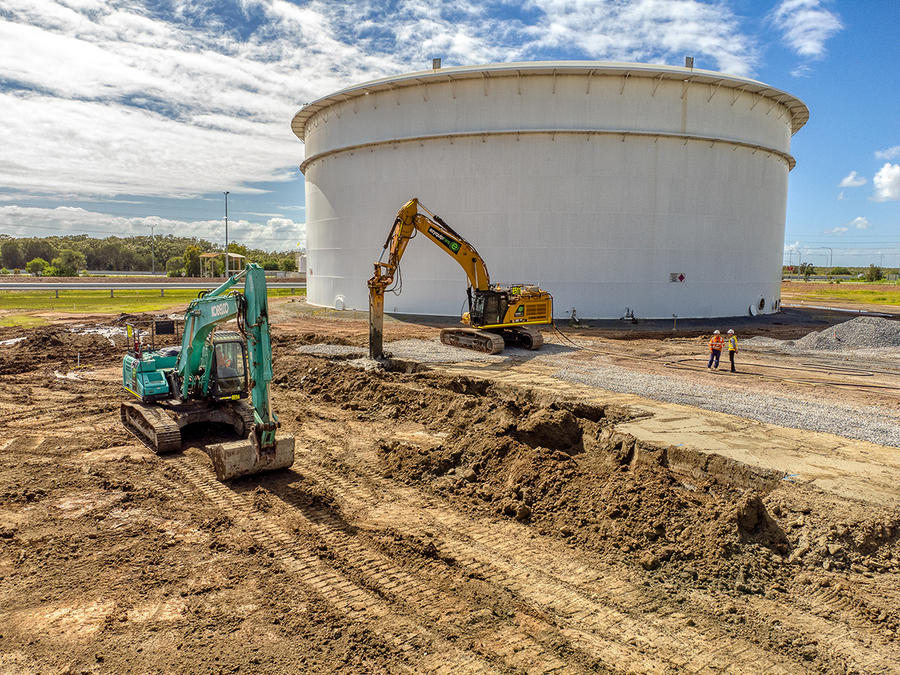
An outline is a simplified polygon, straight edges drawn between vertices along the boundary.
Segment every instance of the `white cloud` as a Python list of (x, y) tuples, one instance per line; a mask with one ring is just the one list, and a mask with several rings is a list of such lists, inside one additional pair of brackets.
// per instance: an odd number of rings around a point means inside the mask
[(826, 230), (826, 233), (831, 234), (840, 234), (848, 231), (847, 227), (838, 226), (830, 230)]
[(794, 243), (784, 245), (784, 252), (788, 253), (792, 253), (797, 251), (800, 247), (800, 242), (798, 241), (792, 242)]
[(609, 0), (586, 0), (576, 3), (565, 0), (528, 0), (523, 4), (525, 10), (537, 10), (543, 15), (524, 31), (531, 39), (531, 51), (558, 48), (581, 51), (593, 58), (646, 61), (661, 58), (680, 64), (683, 54), (695, 54), (700, 68), (704, 57), (712, 61), (714, 68), (738, 75), (748, 74), (757, 60), (756, 47), (751, 39), (740, 32), (737, 19), (723, 3), (708, 3), (691, 0), (636, 0), (626, 3)]
[[(41, 208), (7, 205), (0, 207), (0, 232), (16, 236), (75, 235), (84, 233), (101, 238), (114, 235), (124, 237), (150, 234), (149, 226), (153, 223), (156, 236), (172, 235), (177, 236), (188, 236), (223, 244), (224, 236), (222, 219), (191, 221), (163, 218), (156, 216), (134, 217), (123, 217), (76, 207)], [(299, 223), (285, 217), (273, 217), (261, 222), (229, 219), (229, 240), (238, 242), (249, 247), (267, 250), (286, 250), (295, 248), (298, 242), (306, 243), (306, 223)]]
[(691, 0), (633, 0), (582, 0), (574, 6), (563, 0), (527, 0), (521, 8), (503, 0), (440, 3), (406, 0), (390, 10), (373, 0), (349, 3), (314, 0), (301, 6), (282, 0), (240, 0), (240, 10), (253, 19), (239, 31), (212, 0), (174, 0), (168, 3), (133, 0), (6, 0), (0, 24), (0, 61), (6, 86), (0, 93), (0, 185), (25, 193), (106, 197), (126, 195), (186, 197), (230, 187), (248, 192), (252, 183), (282, 181), (296, 177), (304, 148), (289, 130), (290, 119), (302, 103), (357, 82), (428, 67), (433, 56), (442, 56), (445, 65), (548, 58), (577, 58), (679, 62), (686, 52), (698, 56), (698, 63), (740, 75), (750, 74), (757, 59), (757, 47), (725, 4)]
[(845, 193), (842, 191), (838, 194), (837, 199), (838, 200), (844, 200), (845, 198)]
[(868, 229), (870, 226), (870, 222), (864, 217), (859, 216), (853, 219), (849, 224), (858, 229)]
[(856, 171), (851, 171), (847, 176), (842, 179), (838, 186), (841, 187), (858, 187), (863, 185), (867, 182), (866, 178), (858, 175)]
[(189, 197), (230, 187), (234, 192), (262, 192), (246, 183), (285, 180), (297, 174), (296, 162), (301, 146), (279, 136), (276, 125), (271, 122), (259, 122), (243, 132), (180, 122), (147, 110), (87, 101), (76, 101), (37, 95), (0, 93), (0, 107), (10, 115), (0, 127), (0, 145), (9, 159), (0, 165), (0, 181), (5, 187), (25, 192), (111, 196), (121, 194), (148, 196)]
[(811, 58), (821, 58), (826, 53), (825, 42), (843, 28), (838, 16), (824, 7), (825, 2), (821, 0), (783, 0), (773, 11), (771, 16), (774, 24), (781, 32), (789, 47), (802, 57)]
[(900, 144), (887, 149), (874, 152), (876, 158), (879, 159), (888, 160), (900, 157)]
[(900, 200), (900, 164), (885, 163), (874, 176), (873, 181), (875, 192), (873, 200), (879, 202)]

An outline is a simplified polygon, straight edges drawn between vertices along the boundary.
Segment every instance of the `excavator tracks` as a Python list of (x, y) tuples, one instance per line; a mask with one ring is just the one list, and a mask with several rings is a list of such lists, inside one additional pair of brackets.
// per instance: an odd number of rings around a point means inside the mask
[(471, 349), (489, 354), (498, 354), (502, 352), (505, 346), (503, 337), (497, 334), (472, 328), (446, 328), (441, 330), (440, 337), (441, 342), (447, 345)]
[(512, 342), (526, 349), (532, 350), (536, 350), (540, 349), (544, 342), (542, 333), (537, 329), (526, 327), (510, 329), (508, 332), (514, 334)]
[(121, 405), (120, 413), (123, 425), (127, 429), (155, 452), (161, 455), (181, 450), (181, 433), (178, 424), (158, 406), (150, 405), (134, 402), (126, 402)]
[(255, 422), (255, 417), (253, 408), (248, 400), (242, 400), (232, 406), (234, 412), (241, 420), (240, 429), (235, 424), (235, 430), (238, 436), (244, 439), (248, 437)]

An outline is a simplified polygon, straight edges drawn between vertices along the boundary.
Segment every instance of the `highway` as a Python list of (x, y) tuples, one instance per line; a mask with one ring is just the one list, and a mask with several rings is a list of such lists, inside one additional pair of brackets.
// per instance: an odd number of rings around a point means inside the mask
[[(130, 283), (102, 281), (86, 282), (0, 282), (0, 292), (7, 291), (52, 291), (58, 299), (60, 291), (99, 290), (109, 291), (110, 297), (114, 297), (115, 291), (134, 290), (159, 290), (161, 296), (165, 296), (165, 290), (184, 289), (192, 289), (196, 290), (207, 289), (211, 290), (222, 284), (222, 280), (211, 280), (211, 283), (195, 282), (134, 282)], [(285, 281), (267, 280), (266, 285), (268, 289), (278, 288), (283, 289), (306, 289), (306, 282), (296, 281)], [(243, 288), (243, 281), (234, 284), (238, 288)]]

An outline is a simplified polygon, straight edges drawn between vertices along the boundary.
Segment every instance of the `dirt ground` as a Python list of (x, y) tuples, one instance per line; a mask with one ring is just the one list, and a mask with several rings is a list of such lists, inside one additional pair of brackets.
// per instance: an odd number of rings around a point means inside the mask
[[(900, 673), (900, 506), (888, 487), (900, 479), (898, 449), (734, 421), (713, 428), (724, 416), (549, 380), (537, 363), (526, 360), (503, 367), (465, 362), (425, 367), (406, 362), (393, 371), (366, 371), (344, 361), (299, 354), (296, 346), (313, 343), (365, 345), (364, 321), (310, 314), (297, 303), (276, 303), (274, 404), (286, 431), (298, 439), (293, 469), (222, 484), (216, 481), (202, 444), (226, 433), (188, 434), (184, 452), (159, 458), (137, 442), (120, 425), (122, 337), (72, 331), (64, 325), (0, 332), (0, 672), (430, 672), (489, 673), (601, 672)], [(790, 357), (757, 354), (765, 377), (729, 378), (691, 369), (704, 340), (702, 326), (672, 336), (655, 327), (567, 329), (565, 334), (606, 354), (584, 354), (643, 372), (716, 379), (725, 388), (779, 392), (787, 385), (773, 373), (791, 365)], [(853, 387), (853, 374), (815, 371), (792, 385), (811, 401), (899, 402), (894, 391)], [(826, 480), (793, 480), (778, 464), (785, 452), (803, 456), (820, 469), (841, 455), (850, 458)], [(837, 319), (808, 314), (788, 322), (760, 324), (759, 334), (794, 338)], [(386, 339), (436, 336), (434, 325), (391, 320)], [(121, 325), (117, 317), (94, 317), (91, 325)], [(665, 436), (682, 417), (693, 426)], [(897, 385), (896, 375), (881, 373), (882, 382)]]

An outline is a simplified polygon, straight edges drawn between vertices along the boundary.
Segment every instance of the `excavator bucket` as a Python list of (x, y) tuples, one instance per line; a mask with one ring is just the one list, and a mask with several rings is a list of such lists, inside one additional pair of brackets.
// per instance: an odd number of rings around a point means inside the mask
[(273, 447), (260, 450), (254, 442), (252, 433), (250, 438), (242, 440), (215, 444), (207, 446), (207, 452), (211, 459), (218, 480), (225, 481), (242, 476), (291, 467), (293, 463), (295, 440), (293, 436), (278, 436)]

